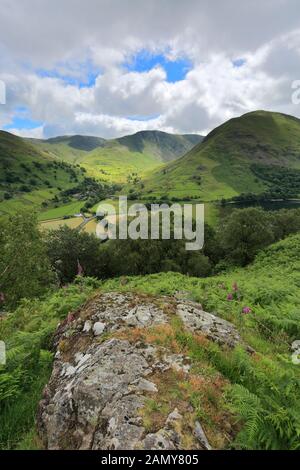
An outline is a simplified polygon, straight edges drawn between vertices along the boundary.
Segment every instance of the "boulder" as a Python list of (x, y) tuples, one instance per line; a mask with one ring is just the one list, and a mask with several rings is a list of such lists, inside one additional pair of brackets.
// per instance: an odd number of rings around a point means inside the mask
[[(178, 317), (188, 332), (204, 334), (207, 338), (227, 347), (235, 346), (241, 340), (234, 326), (214, 315), (204, 312), (198, 304), (180, 299), (163, 297), (159, 299), (141, 295), (115, 292), (96, 295), (72, 316), (72, 321), (62, 322), (55, 335), (54, 344), (56, 351), (52, 374), (39, 405), (37, 422), (39, 434), (46, 449), (179, 449), (190, 448), (207, 449), (211, 447), (201, 425), (196, 420), (192, 405), (183, 398), (176, 399), (176, 405), (164, 416), (160, 410), (155, 411), (155, 404), (164, 392), (164, 380), (188, 382), (191, 375), (191, 359), (184, 354), (171, 350), (168, 346), (152, 339), (155, 328), (168, 328), (173, 318)], [(151, 404), (154, 410), (147, 422), (146, 412)]]

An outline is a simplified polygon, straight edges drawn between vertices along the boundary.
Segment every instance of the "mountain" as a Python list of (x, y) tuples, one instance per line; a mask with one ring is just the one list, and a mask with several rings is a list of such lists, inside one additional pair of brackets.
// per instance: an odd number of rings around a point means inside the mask
[(154, 172), (145, 180), (143, 192), (156, 196), (165, 195), (182, 198), (196, 196), (206, 201), (232, 197), (245, 193), (256, 193), (269, 192), (276, 196), (295, 196), (300, 194), (300, 120), (294, 117), (282, 114), (263, 111), (256, 111), (228, 121), (215, 129), (205, 137), (203, 141), (181, 158)]
[(195, 145), (202, 141), (203, 137), (195, 134), (177, 135), (159, 131), (140, 131), (133, 135), (123, 137), (115, 140), (121, 145), (127, 147), (130, 151), (155, 155), (163, 162), (171, 161), (183, 155), (191, 149)]
[[(70, 136), (63, 136), (59, 137), (51, 138), (45, 141), (52, 145), (59, 144), (65, 144), (69, 147), (73, 149), (81, 150), (86, 151), (91, 151), (98, 147), (104, 146), (106, 140), (98, 137), (91, 136), (75, 135)], [(43, 143), (43, 140), (39, 141)]]
[(0, 131), (0, 215), (3, 214), (14, 212), (24, 206), (39, 205), (45, 200), (51, 198), (62, 189), (68, 189), (83, 180), (83, 170), (65, 162), (61, 162), (41, 151), (27, 140), (4, 131)]
[(31, 139), (30, 142), (41, 151), (45, 152), (47, 155), (84, 166), (90, 175), (100, 177), (105, 180), (124, 182), (128, 176), (133, 173), (137, 173), (142, 176), (146, 171), (154, 169), (163, 163), (173, 160), (183, 155), (202, 140), (202, 136), (193, 134), (181, 135), (170, 134), (159, 131), (142, 131), (135, 134), (115, 139), (107, 140), (101, 138), (88, 136), (66, 136), (58, 137), (46, 140), (37, 140)]

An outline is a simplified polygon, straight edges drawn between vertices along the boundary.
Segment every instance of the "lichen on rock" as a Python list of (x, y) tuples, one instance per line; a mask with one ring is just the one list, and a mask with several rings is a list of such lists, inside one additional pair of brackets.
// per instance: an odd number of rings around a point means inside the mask
[[(201, 334), (225, 347), (232, 347), (242, 341), (233, 325), (211, 314), (204, 312), (200, 305), (185, 300), (162, 297), (158, 299), (143, 295), (113, 292), (97, 295), (73, 315), (73, 321), (61, 324), (56, 333), (54, 343), (56, 352), (52, 374), (39, 406), (38, 415), (38, 430), (45, 447), (49, 449), (206, 449), (212, 448), (199, 421), (198, 413), (189, 397), (190, 390), (209, 379), (194, 374), (192, 360), (184, 350), (178, 351), (167, 333), (173, 318), (181, 322), (183, 329), (196, 334)], [(220, 431), (221, 439), (230, 439), (223, 427)], [(158, 333), (164, 330), (167, 341), (160, 340)]]

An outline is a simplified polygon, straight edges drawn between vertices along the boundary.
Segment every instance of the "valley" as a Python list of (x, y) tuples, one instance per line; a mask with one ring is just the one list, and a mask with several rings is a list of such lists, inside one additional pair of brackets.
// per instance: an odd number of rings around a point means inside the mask
[[(146, 131), (112, 140), (86, 136), (70, 136), (53, 138), (45, 141), (34, 139), (22, 139), (3, 132), (0, 135), (0, 212), (3, 216), (15, 213), (22, 208), (31, 208), (38, 211), (40, 221), (48, 221), (44, 225), (50, 228), (52, 218), (54, 228), (59, 220), (73, 227), (76, 222), (68, 219), (81, 212), (94, 212), (99, 202), (108, 199), (111, 195), (126, 194), (132, 202), (172, 202), (197, 201), (205, 203), (208, 220), (213, 222), (219, 211), (219, 202), (255, 203), (261, 201), (297, 199), (300, 194), (300, 144), (299, 139), (300, 121), (295, 118), (277, 113), (257, 111), (229, 121), (214, 130), (205, 138), (195, 135), (173, 135), (156, 131)], [(92, 195), (88, 189), (81, 190), (82, 185), (87, 188), (94, 179), (101, 188)]]
[[(226, 122), (205, 137), (146, 131), (111, 141), (87, 136), (60, 137), (45, 141), (20, 138), (6, 132), (0, 131), (0, 248), (3, 255), (0, 260), (0, 337), (7, 346), (7, 365), (0, 370), (0, 449), (102, 449), (115, 443), (122, 447), (205, 449), (299, 449), (299, 370), (292, 361), (293, 346), (299, 337), (299, 312), (300, 176), (300, 120), (282, 114), (257, 111)], [(205, 239), (203, 249), (194, 252), (185, 250), (185, 239), (175, 239), (173, 231), (170, 239), (116, 239), (103, 243), (94, 236), (97, 222), (95, 215), (99, 202), (108, 202), (118, 209), (118, 195), (128, 194), (128, 203), (205, 203)], [(72, 401), (77, 406), (91, 407), (91, 422), (78, 419), (66, 404), (65, 390), (72, 388)], [(98, 424), (106, 415), (117, 422), (115, 431), (105, 427), (103, 435), (98, 433)], [(118, 412), (120, 408), (139, 424), (135, 428), (140, 445), (132, 433), (131, 423)], [(106, 407), (91, 406), (96, 395)], [(106, 390), (116, 390), (116, 394), (106, 396)], [(89, 358), (99, 356), (98, 366)], [(123, 215), (117, 212), (117, 223)]]

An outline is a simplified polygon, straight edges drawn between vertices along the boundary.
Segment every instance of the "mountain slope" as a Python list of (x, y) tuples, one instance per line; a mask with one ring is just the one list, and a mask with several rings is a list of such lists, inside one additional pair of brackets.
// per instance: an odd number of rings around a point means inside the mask
[(90, 175), (97, 176), (110, 181), (117, 181), (124, 182), (129, 174), (136, 173), (142, 175), (147, 171), (154, 169), (165, 162), (173, 160), (183, 155), (195, 145), (202, 140), (202, 137), (197, 135), (175, 135), (157, 131), (142, 131), (133, 135), (122, 137), (117, 139), (107, 140), (95, 137), (83, 136), (68, 136), (45, 140), (30, 140), (33, 144), (48, 155), (84, 166)]
[(164, 194), (181, 197), (195, 196), (208, 200), (212, 200), (236, 196), (242, 193), (260, 193), (264, 191), (272, 191), (276, 194), (275, 188), (280, 188), (280, 180), (284, 181), (283, 185), (289, 186), (290, 179), (295, 180), (295, 193), (300, 194), (300, 120), (291, 116), (263, 111), (256, 111), (231, 120), (215, 129), (199, 144), (181, 158), (167, 165), (164, 169), (156, 171), (146, 180), (144, 192), (159, 195), (163, 194), (160, 188), (164, 188)]
[(191, 149), (195, 145), (202, 141), (202, 136), (193, 134), (191, 135), (179, 135), (158, 131), (140, 131), (133, 135), (123, 137), (115, 140), (120, 144), (127, 147), (130, 151), (155, 155), (163, 162), (171, 161), (183, 155)]
[(14, 212), (24, 206), (40, 205), (44, 200), (52, 197), (62, 188), (67, 189), (75, 185), (83, 179), (83, 173), (81, 169), (70, 165), (64, 162), (60, 162), (40, 151), (28, 141), (7, 132), (0, 131), (0, 215), (2, 214)]

